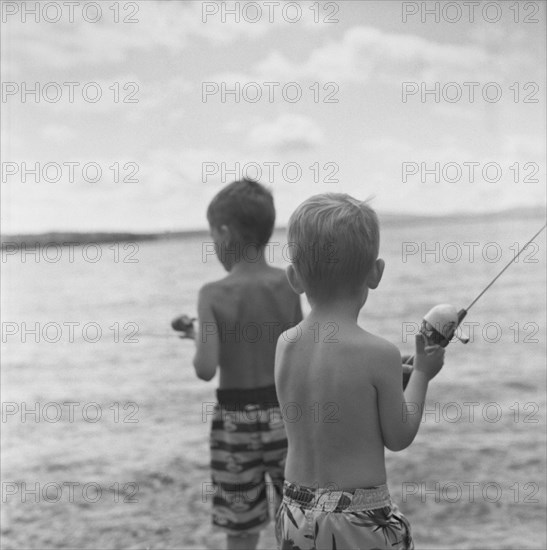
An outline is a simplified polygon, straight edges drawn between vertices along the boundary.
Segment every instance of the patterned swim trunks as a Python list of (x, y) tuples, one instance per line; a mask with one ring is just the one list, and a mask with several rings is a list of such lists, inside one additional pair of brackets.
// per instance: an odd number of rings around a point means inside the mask
[(283, 502), (277, 513), (276, 536), (279, 550), (363, 550), (382, 549), (413, 550), (414, 546), (408, 521), (391, 501), (387, 485), (371, 488), (346, 491), (337, 491), (326, 489), (313, 489), (285, 482)]
[[(213, 494), (213, 525), (232, 535), (242, 535), (260, 531), (270, 521), (269, 506), (271, 500), (276, 510), (281, 501), (287, 446), (285, 429), (274, 386), (249, 390), (217, 390), (218, 404), (214, 408), (210, 441)], [(268, 498), (266, 474), (270, 477), (272, 490)]]

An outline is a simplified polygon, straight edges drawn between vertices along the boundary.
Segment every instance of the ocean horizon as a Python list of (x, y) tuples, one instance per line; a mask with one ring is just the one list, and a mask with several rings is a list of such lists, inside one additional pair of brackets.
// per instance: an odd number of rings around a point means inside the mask
[[(208, 228), (175, 229), (147, 232), (119, 231), (87, 231), (55, 230), (31, 233), (9, 233), (0, 235), (0, 243), (3, 248), (9, 243), (14, 245), (29, 244), (42, 244), (50, 243), (59, 244), (75, 242), (79, 244), (90, 243), (100, 243), (150, 241), (166, 239), (189, 238), (208, 235)], [(481, 220), (485, 222), (496, 220), (547, 217), (547, 212), (544, 206), (536, 206), (501, 210), (492, 212), (472, 213), (466, 212), (431, 216), (402, 213), (387, 213), (377, 212), (382, 226), (399, 226), (405, 224), (419, 225), (426, 224), (467, 222)], [(286, 230), (286, 226), (280, 225), (274, 230), (278, 232)]]

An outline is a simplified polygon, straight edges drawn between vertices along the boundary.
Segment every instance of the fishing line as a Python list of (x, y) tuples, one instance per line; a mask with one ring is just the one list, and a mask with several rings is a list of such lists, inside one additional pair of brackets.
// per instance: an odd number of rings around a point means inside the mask
[(547, 224), (545, 224), (523, 247), (514, 257), (482, 291), (471, 303), (465, 310), (467, 312), (482, 296), (496, 281), (518, 258), (521, 254), (532, 242), (547, 226)]
[[(429, 311), (424, 317), (420, 331), (429, 345), (434, 344), (440, 345), (445, 348), (455, 335), (456, 330), (460, 325), (470, 309), (518, 258), (533, 241), (547, 226), (546, 223), (522, 248), (494, 278), (490, 282), (466, 308), (458, 311), (452, 306), (445, 304), (436, 306)], [(413, 355), (404, 363), (411, 365), (415, 356)], [(469, 338), (462, 338), (455, 336), (464, 343), (468, 343)]]
[[(516, 262), (519, 257), (547, 226), (545, 223), (534, 235), (476, 297), (467, 307), (458, 311), (456, 317), (452, 316), (445, 311), (441, 312), (438, 310), (443, 306), (437, 306), (430, 311), (424, 318), (424, 324), (437, 325), (436, 331), (434, 326), (430, 326), (429, 332), (435, 332), (437, 335), (437, 340), (445, 347), (453, 337), (456, 330), (466, 316), (468, 312), (475, 304), (492, 286), (512, 264)], [(172, 323), (175, 330), (184, 332), (191, 324), (196, 319), (191, 319), (184, 316), (186, 322), (182, 322), (180, 317)], [(144, 332), (146, 333), (139, 333), (138, 336), (161, 337), (165, 337), (169, 338), (173, 336), (180, 338), (180, 336), (172, 333), (164, 335)], [(444, 324), (450, 326), (449, 331), (445, 332), (444, 337), (438, 325), (443, 320)], [(435, 319), (438, 323), (432, 323), (430, 319)], [(465, 339), (461, 340), (467, 343)], [(180, 326), (176, 326), (177, 322)], [(431, 338), (431, 334), (427, 335)]]

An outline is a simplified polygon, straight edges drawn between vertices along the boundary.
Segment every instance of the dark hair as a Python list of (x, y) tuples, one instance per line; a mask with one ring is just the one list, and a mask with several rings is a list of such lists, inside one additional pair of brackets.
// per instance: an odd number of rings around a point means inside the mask
[(258, 182), (248, 179), (243, 179), (232, 183), (223, 188), (213, 199), (209, 205), (207, 212), (207, 218), (211, 226), (215, 227), (228, 226), (234, 234), (234, 239), (238, 241), (243, 245), (252, 244), (260, 248), (266, 246), (273, 231), (276, 213), (271, 192)]

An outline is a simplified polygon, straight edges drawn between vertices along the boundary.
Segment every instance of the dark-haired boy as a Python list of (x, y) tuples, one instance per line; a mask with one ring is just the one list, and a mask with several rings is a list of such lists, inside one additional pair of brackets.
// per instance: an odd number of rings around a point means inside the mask
[(212, 380), (219, 366), (220, 376), (211, 434), (211, 456), (212, 478), (215, 493), (213, 499), (213, 524), (227, 532), (228, 549), (254, 549), (257, 545), (260, 531), (269, 521), (265, 473), (269, 475), (280, 500), (282, 491), (287, 442), (274, 383), (274, 364), (276, 343), (281, 333), (301, 322), (302, 316), (299, 296), (290, 288), (284, 271), (267, 265), (265, 248), (271, 236), (275, 220), (275, 210), (272, 195), (259, 183), (248, 180), (234, 182), (221, 190), (208, 206), (207, 216), (217, 256), (229, 274), (223, 279), (204, 285), (199, 294), (198, 303), (199, 330), (194, 365), (198, 377), (207, 381)]

